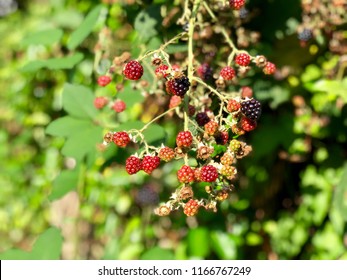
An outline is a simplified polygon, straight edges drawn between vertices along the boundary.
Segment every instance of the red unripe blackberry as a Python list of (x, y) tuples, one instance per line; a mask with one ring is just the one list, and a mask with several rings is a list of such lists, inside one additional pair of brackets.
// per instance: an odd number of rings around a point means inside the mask
[(230, 7), (236, 10), (238, 10), (242, 8), (245, 4), (245, 0), (229, 0), (229, 3)]
[(118, 101), (115, 101), (112, 107), (114, 111), (118, 113), (123, 112), (126, 108), (126, 104), (125, 102), (121, 100), (116, 100)]
[(193, 139), (192, 135), (190, 131), (181, 131), (183, 132), (179, 132), (176, 138), (176, 143), (178, 147), (189, 147), (192, 143)]
[(222, 145), (228, 144), (227, 143), (229, 139), (229, 135), (227, 131), (223, 131), (216, 134), (218, 135), (215, 136), (215, 140), (217, 144)]
[(209, 65), (208, 63), (202, 63), (197, 69), (197, 73), (200, 78), (204, 81), (208, 81), (212, 79), (213, 77), (213, 70)]
[(252, 88), (245, 86), (241, 88), (241, 96), (244, 98), (252, 98), (253, 94), (253, 92)]
[(112, 80), (110, 76), (102, 75), (104, 76), (100, 76), (97, 81), (98, 85), (104, 87), (108, 85), (111, 81)]
[(241, 108), (241, 104), (237, 101), (234, 99), (232, 99), (228, 101), (227, 110), (232, 113), (237, 111)]
[(207, 114), (206, 112), (199, 112), (196, 116), (195, 118), (199, 126), (203, 126), (209, 122), (210, 120), (210, 119)]
[(144, 71), (142, 66), (139, 62), (135, 60), (132, 60), (127, 63), (126, 64), (123, 70), (123, 73), (126, 78), (132, 80), (139, 80), (142, 76)]
[(157, 156), (150, 156), (148, 155), (144, 157), (142, 161), (142, 170), (144, 170), (147, 174), (151, 174), (153, 170), (157, 168), (159, 166), (160, 162), (160, 158)]
[(205, 123), (204, 129), (205, 127), (205, 132), (209, 135), (214, 135), (217, 131), (219, 126), (217, 122), (213, 121), (211, 121), (206, 124)]
[(94, 100), (94, 107), (98, 109), (101, 109), (107, 105), (108, 101), (109, 100), (105, 97), (101, 96), (102, 97), (96, 97)]
[(257, 125), (256, 121), (250, 119), (246, 117), (243, 117), (240, 122), (240, 125), (243, 130), (248, 132), (253, 130), (255, 129)]
[(272, 62), (267, 62), (264, 68), (263, 67), (263, 72), (267, 75), (271, 75), (275, 73), (276, 69), (276, 68), (275, 64), (271, 63)]
[(167, 77), (169, 73), (167, 70), (170, 68), (167, 65), (163, 64), (159, 66), (155, 69), (155, 74), (158, 79)]
[(250, 64), (251, 58), (247, 53), (241, 53), (236, 55), (235, 60), (236, 64), (240, 65), (241, 66), (248, 66)]
[(254, 99), (248, 99), (250, 100), (243, 101), (241, 104), (241, 112), (248, 118), (255, 121), (259, 119), (261, 115), (261, 104), (258, 100)]
[(182, 98), (178, 96), (175, 95), (170, 98), (169, 108), (173, 108), (179, 106), (182, 102)]
[(127, 173), (131, 175), (136, 173), (142, 169), (142, 166), (141, 159), (135, 156), (131, 156), (126, 160), (126, 164), (125, 166)]
[(183, 211), (186, 216), (192, 216), (196, 215), (200, 206), (197, 200), (190, 199), (185, 205)]
[(175, 153), (174, 150), (168, 147), (164, 147), (159, 150), (159, 154), (158, 155), (160, 159), (166, 161), (166, 162), (170, 161), (175, 157)]
[(178, 170), (177, 175), (177, 177), (179, 181), (179, 182), (184, 183), (189, 183), (194, 181), (194, 170), (190, 167), (186, 165), (184, 165)]
[(220, 72), (220, 76), (225, 80), (229, 81), (233, 79), (234, 78), (236, 74), (235, 70), (231, 67), (230, 66), (226, 66), (222, 68)]
[(189, 89), (190, 85), (190, 83), (188, 77), (187, 77), (183, 75), (183, 76), (176, 78), (174, 78), (166, 82), (166, 89), (169, 94), (176, 95), (182, 97), (184, 96)]
[(117, 146), (122, 147), (126, 147), (129, 142), (130, 142), (130, 138), (127, 132), (117, 132), (113, 134), (113, 141)]
[(207, 182), (215, 182), (218, 177), (218, 172), (216, 168), (214, 166), (210, 165), (206, 165), (202, 167), (201, 170), (200, 176), (202, 181)]

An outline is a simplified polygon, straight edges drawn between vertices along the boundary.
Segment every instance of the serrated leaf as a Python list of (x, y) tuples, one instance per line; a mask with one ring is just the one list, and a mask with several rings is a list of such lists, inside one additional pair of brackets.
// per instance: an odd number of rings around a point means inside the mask
[(29, 35), (24, 38), (21, 43), (24, 47), (26, 47), (30, 45), (39, 45), (39, 44), (43, 45), (47, 45), (49, 46), (60, 41), (63, 35), (63, 31), (60, 29), (48, 29), (46, 30), (40, 31)]
[(88, 128), (90, 125), (90, 120), (79, 119), (69, 116), (65, 116), (53, 121), (48, 125), (46, 129), (46, 133), (53, 136), (64, 137), (66, 137), (84, 130)]
[(39, 237), (35, 243), (31, 252), (26, 251), (17, 249), (11, 249), (5, 252), (0, 254), (0, 259), (5, 260), (58, 260), (60, 257), (63, 239), (61, 234), (59, 230), (55, 228), (50, 228), (43, 232)]
[(163, 249), (159, 247), (154, 247), (145, 252), (141, 257), (141, 260), (173, 260), (175, 259), (174, 255), (171, 251), (167, 249)]
[(102, 5), (98, 5), (90, 12), (89, 13), (81, 24), (71, 35), (68, 41), (67, 46), (70, 50), (74, 49), (85, 40), (86, 37), (90, 34), (94, 27), (99, 17), (102, 7)]
[(102, 133), (103, 129), (101, 127), (91, 124), (89, 128), (79, 131), (79, 133), (74, 134), (66, 140), (64, 147), (62, 149), (62, 155), (73, 157), (77, 160), (83, 159), (88, 153), (96, 150), (96, 144), (102, 142)]
[(52, 70), (63, 69), (71, 69), (78, 63), (83, 59), (84, 55), (81, 53), (76, 53), (74, 54), (66, 57), (60, 58), (50, 58), (52, 59), (33, 61), (28, 63), (20, 70), (23, 72), (34, 72), (40, 70), (38, 69), (47, 68)]
[(49, 196), (49, 200), (53, 201), (59, 199), (69, 192), (75, 189), (77, 185), (78, 181), (79, 172), (79, 168), (76, 167), (74, 170), (65, 170), (61, 172), (53, 182), (52, 191), (50, 195)]
[(63, 90), (63, 107), (70, 115), (78, 118), (87, 119), (93, 119), (98, 113), (97, 109), (93, 106), (94, 96), (91, 90), (87, 87), (78, 85), (66, 84)]

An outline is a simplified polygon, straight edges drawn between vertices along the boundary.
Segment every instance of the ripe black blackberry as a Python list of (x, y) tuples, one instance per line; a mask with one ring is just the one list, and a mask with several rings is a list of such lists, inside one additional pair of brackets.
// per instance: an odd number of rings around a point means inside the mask
[(312, 38), (312, 34), (313, 35), (311, 30), (306, 28), (301, 31), (303, 32), (298, 33), (298, 39), (301, 41), (307, 42), (308, 41)]
[(157, 192), (149, 185), (146, 185), (141, 188), (140, 188), (136, 194), (135, 199), (137, 203), (141, 206), (145, 206), (154, 205), (158, 203), (159, 201), (159, 197)]
[(210, 120), (210, 119), (207, 114), (206, 112), (199, 112), (196, 116), (196, 120), (199, 126), (203, 126), (209, 122)]
[(249, 99), (251, 100), (243, 101), (241, 104), (241, 112), (248, 118), (252, 120), (256, 121), (260, 118), (261, 112), (261, 104), (258, 100), (254, 99)]
[(172, 80), (167, 81), (166, 86), (168, 93), (182, 97), (184, 96), (189, 89), (190, 85), (190, 83), (188, 77), (184, 76), (181, 76), (181, 77), (170, 79)]
[(197, 69), (197, 73), (202, 80), (207, 81), (211, 81), (213, 78), (213, 70), (208, 63), (202, 63)]
[(242, 7), (239, 11), (239, 17), (242, 19), (248, 18), (246, 17), (249, 15), (249, 11), (244, 7)]

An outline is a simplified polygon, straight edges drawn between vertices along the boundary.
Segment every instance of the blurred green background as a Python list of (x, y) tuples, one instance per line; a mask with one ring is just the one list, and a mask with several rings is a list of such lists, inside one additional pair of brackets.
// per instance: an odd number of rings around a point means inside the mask
[[(297, 0), (249, 1), (247, 6), (252, 16), (244, 24), (246, 30), (252, 30), (261, 35), (258, 42), (247, 47), (251, 54), (262, 53), (275, 62), (279, 70), (274, 79), (253, 71), (241, 83), (253, 88), (255, 95), (263, 104), (263, 114), (258, 128), (244, 139), (253, 146), (252, 155), (238, 162), (239, 177), (235, 184), (237, 189), (228, 200), (221, 203), (217, 213), (202, 211), (194, 218), (187, 219), (183, 213), (175, 212), (167, 217), (157, 217), (152, 212), (159, 201), (166, 201), (177, 184), (175, 172), (179, 167), (179, 162), (164, 165), (154, 176), (144, 175), (128, 176), (124, 168), (125, 158), (136, 151), (110, 147), (105, 151), (95, 144), (101, 143), (105, 125), (110, 121), (120, 123), (124, 129), (139, 120), (146, 122), (159, 113), (162, 105), (141, 94), (145, 89), (134, 89), (127, 82), (123, 91), (117, 92), (113, 85), (100, 89), (96, 85), (97, 76), (105, 72), (113, 56), (129, 50), (135, 58), (142, 49), (153, 49), (182, 29), (174, 23), (180, 13), (180, 1), (107, 1), (36, 0), (32, 1), (0, 1), (0, 32), (2, 40), (0, 47), (1, 128), (0, 135), (0, 259), (347, 259), (347, 158), (347, 99), (346, 56), (335, 49), (331, 52), (331, 41), (336, 31), (342, 36), (339, 42), (342, 50), (347, 38), (346, 23), (331, 27), (330, 34), (318, 29), (313, 40), (302, 46), (297, 38), (297, 28), (302, 20), (301, 2)], [(116, 117), (105, 110), (100, 112), (93, 107), (93, 97), (103, 95), (124, 100), (128, 109)], [(174, 120), (167, 119), (152, 129), (152, 143), (160, 142), (165, 139), (170, 146), (174, 145), (174, 136), (181, 127)], [(162, 12), (171, 15), (173, 19), (160, 17)], [(101, 123), (92, 122), (97, 118)]]

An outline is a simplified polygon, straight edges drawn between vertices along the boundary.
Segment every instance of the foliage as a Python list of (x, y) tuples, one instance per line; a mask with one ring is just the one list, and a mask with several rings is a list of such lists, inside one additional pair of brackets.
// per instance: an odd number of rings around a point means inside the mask
[[(0, 29), (4, 36), (0, 49), (1, 122), (0, 224), (0, 259), (275, 259), (346, 259), (347, 186), (346, 139), (346, 65), (341, 56), (332, 52), (327, 43), (316, 44), (315, 40), (302, 47), (296, 37), (296, 29), (300, 21), (300, 1), (253, 1), (248, 1), (249, 17), (243, 23), (244, 31), (234, 30), (238, 38), (255, 36), (259, 32), (263, 37), (255, 44), (248, 44), (247, 49), (251, 54), (264, 53), (279, 66), (275, 78), (265, 79), (254, 71), (241, 81), (242, 85), (252, 87), (256, 97), (263, 104), (263, 115), (258, 128), (247, 140), (253, 147), (252, 155), (241, 161), (236, 188), (229, 200), (222, 202), (217, 213), (199, 213), (195, 219), (184, 217), (182, 213), (174, 213), (169, 217), (157, 217), (152, 213), (156, 203), (167, 198), (177, 182), (172, 170), (179, 170), (181, 163), (169, 163), (151, 178), (142, 173), (130, 177), (124, 170), (125, 159), (133, 152), (110, 147), (105, 151), (101, 145), (105, 128), (116, 122), (119, 129), (139, 128), (162, 112), (165, 102), (143, 93), (144, 89), (134, 89), (128, 81), (122, 91), (111, 85), (104, 88), (98, 87), (96, 81), (112, 63), (111, 59), (128, 50), (134, 58), (145, 50), (155, 49), (181, 31), (181, 26), (176, 24), (184, 1), (145, 1), (141, 4), (127, 3), (133, 1), (52, 1), (24, 1), (18, 11), (0, 18)], [(147, 131), (148, 142), (158, 144), (164, 140), (174, 145), (175, 136), (180, 129), (176, 119), (166, 119)], [(126, 103), (127, 109), (117, 116), (107, 108), (96, 110), (93, 105), (94, 97), (104, 95), (111, 99), (120, 98)], [(185, 51), (185, 42), (170, 46), (169, 53), (180, 58), (180, 51)], [(221, 56), (223, 51), (214, 42), (208, 45)], [(149, 92), (156, 79), (148, 74)], [(123, 83), (120, 77), (115, 83)]]

